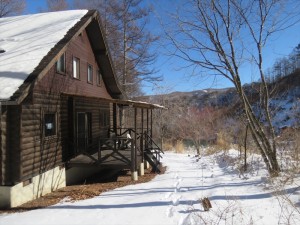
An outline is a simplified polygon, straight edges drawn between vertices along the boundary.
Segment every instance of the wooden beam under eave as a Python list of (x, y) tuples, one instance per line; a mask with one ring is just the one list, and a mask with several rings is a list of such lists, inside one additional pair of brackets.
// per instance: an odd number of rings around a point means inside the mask
[(95, 50), (94, 52), (96, 56), (104, 56), (108, 54), (106, 50), (107, 49), (98, 49), (100, 50)]

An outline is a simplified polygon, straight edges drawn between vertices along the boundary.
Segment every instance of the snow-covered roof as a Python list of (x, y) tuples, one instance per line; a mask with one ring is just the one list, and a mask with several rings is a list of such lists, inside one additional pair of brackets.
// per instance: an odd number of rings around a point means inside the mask
[(43, 58), (66, 34), (89, 10), (72, 10), (68, 11), (64, 11), (18, 16), (14, 17), (0, 18), (0, 49), (5, 50), (0, 52), (0, 99), (9, 99), (14, 93), (22, 85), (24, 81), (34, 70), (39, 64)]

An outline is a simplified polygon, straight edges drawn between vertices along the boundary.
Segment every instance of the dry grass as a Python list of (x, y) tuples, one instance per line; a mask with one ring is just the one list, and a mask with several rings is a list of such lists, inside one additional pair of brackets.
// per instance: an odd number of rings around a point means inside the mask
[(173, 140), (173, 142), (169, 140), (165, 141), (164, 141), (162, 145), (163, 146), (163, 150), (166, 151), (175, 151), (177, 153), (183, 153), (185, 152), (185, 148), (184, 144), (182, 140), (177, 140), (175, 143)]
[(174, 149), (175, 147), (175, 152), (178, 153), (184, 153), (185, 151), (185, 147), (182, 141), (177, 141), (175, 146)]
[(162, 145), (162, 149), (165, 151), (172, 151), (174, 149), (172, 143), (169, 141), (164, 141)]
[(217, 146), (210, 146), (206, 147), (204, 152), (206, 156), (207, 155), (212, 155), (217, 153), (221, 151), (219, 147)]
[(216, 146), (221, 149), (226, 150), (230, 149), (231, 145), (231, 143), (229, 135), (224, 132), (219, 132), (221, 133), (218, 133), (217, 137)]

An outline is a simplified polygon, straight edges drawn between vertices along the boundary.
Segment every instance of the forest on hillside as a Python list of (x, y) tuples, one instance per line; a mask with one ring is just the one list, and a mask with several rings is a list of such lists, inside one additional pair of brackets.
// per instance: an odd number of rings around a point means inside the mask
[(289, 75), (299, 70), (300, 66), (300, 42), (298, 45), (294, 47), (291, 53), (287, 56), (279, 58), (276, 60), (272, 67), (267, 69), (266, 72), (266, 76), (268, 80), (269, 84), (270, 83), (280, 80), (280, 79)]

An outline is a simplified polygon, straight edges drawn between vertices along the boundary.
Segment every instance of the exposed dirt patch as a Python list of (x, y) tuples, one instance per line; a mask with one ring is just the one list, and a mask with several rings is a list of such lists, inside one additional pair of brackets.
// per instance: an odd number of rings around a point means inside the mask
[[(130, 171), (120, 171), (112, 174), (108, 177), (103, 176), (103, 172), (92, 177), (86, 180), (83, 184), (79, 184), (65, 187), (41, 197), (40, 198), (26, 203), (18, 207), (12, 208), (13, 209), (0, 210), (0, 214), (3, 213), (10, 213), (27, 211), (35, 209), (44, 208), (55, 204), (61, 201), (68, 201), (72, 202), (86, 199), (94, 197), (99, 195), (104, 192), (117, 188), (133, 184), (144, 183), (149, 181), (153, 179), (157, 174), (151, 172), (151, 168), (145, 171), (145, 176), (138, 176), (138, 181), (132, 181)], [(166, 167), (161, 167), (161, 174), (165, 172)]]

